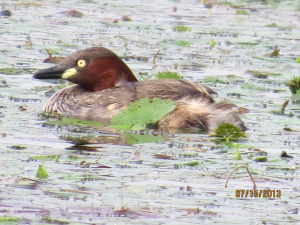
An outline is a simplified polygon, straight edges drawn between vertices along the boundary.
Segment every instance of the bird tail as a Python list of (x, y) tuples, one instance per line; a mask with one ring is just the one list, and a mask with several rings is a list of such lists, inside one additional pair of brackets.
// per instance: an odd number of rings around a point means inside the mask
[(158, 126), (164, 129), (168, 127), (173, 128), (180, 127), (178, 128), (189, 129), (202, 130), (210, 133), (214, 132), (216, 128), (220, 125), (224, 123), (229, 123), (234, 125), (238, 127), (243, 131), (247, 130), (246, 126), (245, 126), (243, 121), (239, 118), (238, 111), (238, 107), (234, 104), (224, 101), (217, 103), (211, 103), (207, 100), (203, 99), (183, 98), (177, 102), (177, 107), (170, 113), (164, 117), (158, 122)]

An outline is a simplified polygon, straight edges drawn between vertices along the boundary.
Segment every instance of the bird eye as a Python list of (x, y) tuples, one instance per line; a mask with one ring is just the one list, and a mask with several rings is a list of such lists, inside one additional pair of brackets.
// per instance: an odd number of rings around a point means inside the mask
[(79, 65), (77, 66), (81, 68), (85, 67), (86, 63), (86, 61), (84, 60), (78, 60), (77, 65)]

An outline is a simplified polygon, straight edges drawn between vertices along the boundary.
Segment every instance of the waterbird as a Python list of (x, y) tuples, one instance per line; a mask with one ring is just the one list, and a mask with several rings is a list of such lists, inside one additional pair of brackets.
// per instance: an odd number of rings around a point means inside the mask
[(229, 123), (235, 125), (244, 131), (247, 129), (243, 121), (239, 118), (238, 107), (234, 104), (227, 101), (215, 102), (212, 96), (217, 92), (206, 86), (182, 80), (166, 79), (138, 81), (126, 63), (112, 51), (103, 47), (91, 47), (71, 54), (65, 58), (55, 66), (35, 72), (32, 76), (37, 79), (65, 79), (75, 84), (65, 88), (57, 92), (49, 98), (43, 109), (44, 112), (57, 113), (67, 117), (76, 118), (103, 123), (110, 123), (111, 118), (136, 100), (145, 97), (171, 100), (177, 103), (176, 108), (158, 121), (155, 126), (160, 129), (185, 129), (200, 130), (211, 133), (220, 125), (224, 123)]

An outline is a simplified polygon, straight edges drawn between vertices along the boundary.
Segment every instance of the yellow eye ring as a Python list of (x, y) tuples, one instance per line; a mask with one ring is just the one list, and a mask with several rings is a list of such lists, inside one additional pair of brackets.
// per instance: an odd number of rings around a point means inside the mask
[(85, 67), (86, 63), (86, 61), (84, 60), (78, 60), (77, 65), (79, 65), (77, 66), (81, 68)]

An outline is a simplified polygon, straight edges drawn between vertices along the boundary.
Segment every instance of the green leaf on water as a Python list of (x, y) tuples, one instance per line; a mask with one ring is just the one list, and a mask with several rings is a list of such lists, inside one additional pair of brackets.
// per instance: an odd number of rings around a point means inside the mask
[(183, 47), (190, 47), (190, 45), (191, 43), (187, 41), (177, 41), (176, 44)]
[(281, 26), (275, 23), (272, 23), (267, 25), (265, 26), (271, 28), (288, 29), (292, 29), (295, 27), (291, 26)]
[(234, 84), (238, 82), (243, 82), (244, 80), (243, 78), (232, 74), (228, 74), (230, 75), (222, 76), (209, 76), (205, 78), (204, 77), (204, 82), (209, 83), (220, 83), (227, 84), (234, 83)]
[(44, 125), (53, 126), (66, 126), (71, 125), (83, 127), (91, 127), (89, 126), (95, 127), (99, 126), (103, 126), (106, 124), (98, 123), (100, 122), (81, 120), (83, 119), (70, 118), (62, 117), (59, 114), (56, 119), (55, 115), (56, 116), (55, 114), (51, 114), (47, 115), (49, 113), (41, 113), (41, 115), (43, 118), (44, 119), (48, 119), (45, 123), (44, 121)]
[(111, 124), (113, 128), (120, 129), (127, 129), (136, 130), (145, 129), (147, 124), (154, 124), (163, 117), (175, 109), (177, 105), (175, 102), (168, 100), (163, 100), (155, 98), (153, 99), (146, 98), (142, 98), (137, 100), (111, 119)]
[(42, 5), (40, 4), (31, 2), (27, 3), (24, 3), (23, 1), (18, 2), (22, 5), (24, 5), (28, 7), (32, 7), (30, 6), (34, 7), (38, 7)]
[(61, 62), (65, 57), (51, 57), (44, 59), (43, 62), (46, 63), (52, 63), (56, 64)]
[(214, 47), (216, 43), (213, 39), (214, 38), (211, 38), (210, 45), (210, 47)]
[(288, 82), (288, 84), (290, 91), (292, 94), (292, 99), (294, 103), (299, 103), (300, 101), (300, 75), (299, 77), (295, 77)]
[(238, 127), (237, 127), (232, 124), (228, 123), (224, 123), (217, 127), (213, 135), (216, 136), (228, 139), (229, 140), (231, 138), (236, 138), (245, 137), (244, 131), (243, 133)]
[(209, 76), (205, 78), (204, 77), (204, 82), (209, 83), (207, 82), (211, 82), (214, 83), (219, 82), (219, 77), (213, 76)]
[(237, 160), (241, 160), (242, 159), (241, 155), (239, 151), (239, 149), (237, 146), (235, 154), (235, 159)]
[(296, 94), (297, 92), (300, 88), (300, 76), (296, 77), (295, 77), (288, 82), (288, 85), (290, 89), (291, 93)]
[(32, 74), (35, 70), (36, 69), (28, 68), (1, 68), (0, 70), (0, 74), (11, 75), (29, 74)]
[(266, 25), (266, 27), (275, 28), (279, 28), (280, 26), (275, 23), (271, 23), (273, 24)]
[(57, 155), (43, 155), (39, 156), (32, 156), (31, 158), (36, 160), (45, 161), (52, 161), (56, 160)]
[(40, 220), (43, 222), (49, 224), (69, 224), (69, 221), (60, 220), (56, 219), (54, 219), (47, 217), (45, 217)]
[(242, 86), (243, 89), (248, 90), (264, 91), (267, 90), (263, 87), (260, 87), (252, 84), (246, 83), (245, 82)]
[(236, 10), (236, 15), (249, 15), (249, 13), (243, 10)]
[(53, 55), (57, 55), (60, 53), (57, 51), (52, 49), (46, 48), (48, 49), (42, 49), (41, 52), (45, 54), (48, 54), (52, 56)]
[(300, 57), (296, 58), (295, 62), (298, 63), (300, 63), (300, 58), (298, 58)]
[(139, 143), (156, 143), (165, 141), (165, 138), (163, 136), (159, 135), (156, 136), (148, 134), (138, 134), (130, 132), (124, 132), (123, 134), (128, 144), (131, 145)]
[[(11, 217), (3, 216), (1, 217), (0, 218), (0, 222), (18, 222), (21, 220), (18, 218)], [(7, 224), (16, 224), (14, 223), (4, 223)]]
[(191, 162), (185, 163), (182, 165), (188, 166), (195, 167), (199, 165), (198, 161), (193, 161)]
[(268, 76), (280, 76), (283, 74), (279, 73), (275, 73), (267, 72), (256, 70), (246, 70), (246, 73), (249, 74), (253, 75), (255, 78), (264, 79), (268, 78)]
[(37, 171), (36, 176), (37, 177), (41, 179), (44, 179), (49, 177), (49, 176), (46, 170), (43, 165), (40, 165)]
[(237, 44), (244, 45), (252, 46), (253, 45), (257, 45), (261, 43), (259, 42), (237, 42)]
[(191, 29), (192, 28), (181, 25), (175, 25), (177, 26), (173, 26), (173, 31), (180, 32), (184, 32), (191, 31)]
[(17, 75), (25, 73), (22, 71), (22, 70), (14, 68), (2, 68), (1, 70), (0, 68), (0, 72), (1, 74), (12, 75)]
[(268, 160), (267, 157), (268, 156), (258, 156), (260, 157), (256, 157), (254, 160), (254, 161), (259, 162), (266, 162)]
[(157, 72), (159, 73), (154, 76), (158, 79), (181, 79), (181, 75), (180, 77), (177, 72), (173, 72), (167, 71), (165, 72)]

